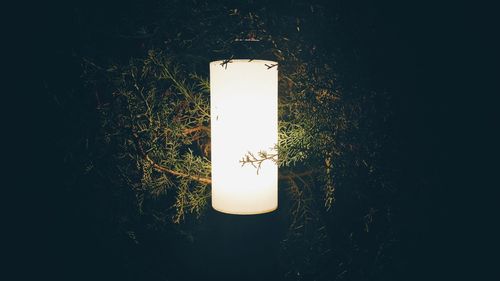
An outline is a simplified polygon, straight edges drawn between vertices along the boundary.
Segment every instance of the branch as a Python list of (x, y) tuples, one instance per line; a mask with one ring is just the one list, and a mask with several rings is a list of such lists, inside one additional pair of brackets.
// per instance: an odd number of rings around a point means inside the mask
[[(156, 163), (151, 159), (147, 156), (146, 155), (146, 160), (148, 160), (156, 170), (169, 173), (170, 174), (177, 176), (189, 178), (198, 182), (206, 184), (211, 184), (212, 182), (210, 178), (206, 178), (204, 177), (186, 174), (184, 173), (169, 169), (160, 165)], [(312, 175), (315, 172), (312, 170), (308, 171), (307, 171), (299, 173), (291, 173), (284, 175), (279, 174), (278, 177), (279, 180), (290, 180), (296, 178), (300, 178), (300, 177)]]
[(209, 178), (202, 177), (198, 175), (198, 176), (191, 175), (169, 169), (160, 165), (156, 163), (150, 158), (146, 154), (145, 159), (149, 162), (150, 162), (153, 167), (154, 168), (159, 171), (166, 172), (173, 175), (181, 177), (189, 178), (198, 182), (206, 184), (211, 184), (211, 179)]
[[(159, 171), (169, 173), (169, 174), (181, 177), (189, 178), (191, 179), (207, 185), (212, 183), (211, 179), (203, 177), (199, 175), (191, 175), (173, 170), (160, 165), (154, 162), (149, 156), (144, 153), (142, 146), (139, 141), (138, 135), (135, 133), (133, 133), (134, 138), (138, 147), (139, 152), (153, 167), (155, 169)], [(312, 170), (299, 173), (291, 173), (284, 175), (278, 175), (278, 180), (289, 180), (295, 178), (299, 178), (305, 176), (311, 175), (315, 172)]]
[(211, 179), (202, 177), (200, 176), (195, 176), (169, 169), (158, 164), (153, 161), (144, 151), (140, 142), (139, 137), (136, 133), (133, 133), (134, 139), (141, 157), (142, 155), (153, 167), (153, 168), (159, 171), (165, 172), (176, 176), (188, 178), (192, 179), (205, 184), (211, 184)]
[(187, 135), (192, 133), (200, 131), (204, 131), (208, 133), (210, 132), (210, 129), (208, 127), (204, 126), (197, 126), (199, 127), (189, 128), (185, 129), (183, 132), (183, 134)]
[(314, 170), (310, 170), (308, 171), (307, 171), (299, 173), (291, 173), (284, 175), (278, 175), (278, 179), (281, 180), (290, 180), (296, 178), (300, 178), (300, 177), (312, 175), (315, 171)]

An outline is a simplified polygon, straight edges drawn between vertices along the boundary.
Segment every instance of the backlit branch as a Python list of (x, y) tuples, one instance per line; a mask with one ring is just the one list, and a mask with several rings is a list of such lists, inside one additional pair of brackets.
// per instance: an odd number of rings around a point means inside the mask
[(242, 163), (242, 168), (245, 164), (249, 164), (256, 168), (257, 172), (258, 175), (260, 169), (263, 162), (267, 160), (270, 160), (277, 164), (278, 160), (278, 154), (276, 153), (268, 153), (264, 151), (259, 151), (257, 156), (255, 156), (252, 152), (248, 152), (240, 161), (241, 165)]

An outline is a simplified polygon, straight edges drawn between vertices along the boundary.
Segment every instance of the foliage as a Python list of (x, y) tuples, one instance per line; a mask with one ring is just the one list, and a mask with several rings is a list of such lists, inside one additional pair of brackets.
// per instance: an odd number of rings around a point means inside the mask
[(186, 212), (200, 214), (206, 203), (209, 192), (206, 182), (199, 182), (198, 178), (207, 178), (210, 173), (210, 165), (206, 139), (209, 132), (209, 110), (207, 82), (193, 74), (189, 85), (181, 75), (180, 71), (167, 57), (151, 50), (145, 59), (132, 59), (127, 66), (111, 72), (113, 84), (116, 88), (112, 102), (101, 107), (104, 140), (119, 149), (115, 156), (123, 177), (138, 194), (138, 208), (142, 211), (144, 200), (151, 196), (158, 197), (170, 192), (176, 193), (174, 222), (179, 222), (184, 216)]

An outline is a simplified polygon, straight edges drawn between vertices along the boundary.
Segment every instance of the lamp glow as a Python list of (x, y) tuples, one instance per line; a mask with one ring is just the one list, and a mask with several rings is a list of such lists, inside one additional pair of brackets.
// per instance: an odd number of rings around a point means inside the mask
[(278, 167), (274, 162), (269, 160), (263, 161), (259, 170), (249, 164), (241, 166), (240, 160), (249, 152), (256, 154), (260, 151), (275, 153), (274, 148), (278, 141), (278, 78), (277, 63), (272, 61), (240, 59), (234, 59), (230, 61), (215, 61), (210, 63), (211, 138), (212, 188), (212, 207), (218, 211), (231, 214), (259, 214), (274, 211), (278, 204)]

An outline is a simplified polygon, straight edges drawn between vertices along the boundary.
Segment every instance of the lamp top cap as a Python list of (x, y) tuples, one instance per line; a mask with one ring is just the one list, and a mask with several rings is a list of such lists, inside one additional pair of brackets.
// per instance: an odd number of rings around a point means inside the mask
[(210, 62), (211, 66), (213, 64), (217, 64), (222, 65), (228, 63), (249, 63), (268, 64), (276, 65), (279, 63), (275, 61), (266, 60), (252, 59), (228, 59), (226, 60), (219, 60)]

